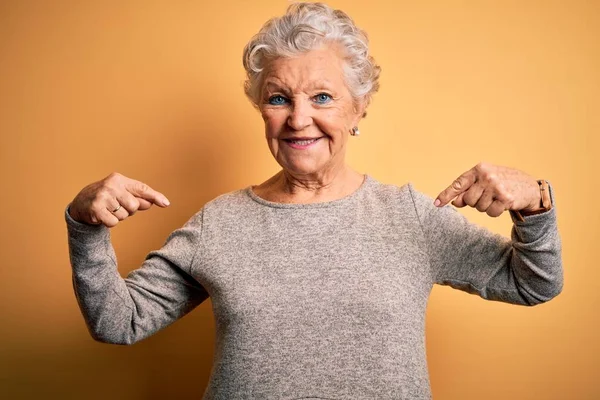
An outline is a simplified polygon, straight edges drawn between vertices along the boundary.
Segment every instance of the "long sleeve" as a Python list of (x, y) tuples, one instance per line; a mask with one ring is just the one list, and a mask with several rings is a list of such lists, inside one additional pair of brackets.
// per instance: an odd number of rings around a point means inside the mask
[(174, 231), (170, 234), (162, 248), (150, 252), (146, 257), (141, 267), (130, 272), (126, 278), (122, 278), (118, 271), (115, 253), (110, 241), (110, 233), (108, 227), (83, 224), (72, 219), (68, 212), (70, 204), (65, 211), (67, 226), (70, 259), (73, 275), (73, 285), (78, 303), (92, 337), (98, 341), (117, 344), (132, 344), (147, 337), (170, 324), (193, 309), (208, 297), (206, 290), (190, 276), (194, 258), (200, 247), (202, 212), (198, 213), (188, 220), (183, 227)]
[(433, 199), (417, 191), (409, 185), (418, 217), (420, 221), (429, 258), (434, 283), (445, 285), (477, 295), (485, 299), (523, 305), (535, 305), (549, 300), (561, 292), (563, 284), (563, 273), (561, 253), (561, 243), (556, 220), (556, 208), (553, 191), (549, 184), (553, 209), (543, 213), (524, 217), (525, 221), (521, 222), (512, 212), (508, 212), (513, 222), (510, 239), (470, 222), (450, 205), (438, 208), (433, 205)]

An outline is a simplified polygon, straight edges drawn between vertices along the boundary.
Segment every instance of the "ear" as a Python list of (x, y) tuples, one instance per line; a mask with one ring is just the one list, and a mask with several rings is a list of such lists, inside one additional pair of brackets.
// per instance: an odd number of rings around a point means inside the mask
[(367, 98), (363, 97), (361, 98), (356, 100), (353, 109), (355, 116), (353, 122), (354, 122), (353, 126), (357, 126), (361, 119), (365, 117), (366, 115), (366, 108), (368, 104)]

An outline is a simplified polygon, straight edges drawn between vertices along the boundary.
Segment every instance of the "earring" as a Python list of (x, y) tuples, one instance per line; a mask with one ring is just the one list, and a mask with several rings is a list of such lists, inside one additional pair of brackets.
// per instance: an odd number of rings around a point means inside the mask
[(351, 135), (354, 136), (359, 136), (360, 134), (360, 132), (357, 126), (356, 126), (351, 129)]

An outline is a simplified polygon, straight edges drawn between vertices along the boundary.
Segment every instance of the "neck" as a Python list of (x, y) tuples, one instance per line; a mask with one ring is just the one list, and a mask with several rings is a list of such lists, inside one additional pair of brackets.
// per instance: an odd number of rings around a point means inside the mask
[(349, 195), (361, 186), (364, 180), (364, 175), (360, 174), (346, 166), (337, 171), (331, 173), (319, 175), (297, 175), (285, 170), (284, 169), (264, 183), (253, 188), (256, 194), (265, 199), (271, 201), (285, 203), (310, 203), (332, 201)]

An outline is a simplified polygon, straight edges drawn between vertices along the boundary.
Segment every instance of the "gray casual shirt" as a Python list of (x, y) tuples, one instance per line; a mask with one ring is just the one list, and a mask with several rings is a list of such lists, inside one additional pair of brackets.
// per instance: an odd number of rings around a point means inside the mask
[(563, 283), (561, 251), (552, 186), (549, 190), (554, 207), (550, 211), (526, 217), (522, 223), (510, 212), (513, 223), (510, 239), (472, 223), (449, 205), (437, 209), (431, 199), (408, 183), (400, 187), (381, 183), (368, 175), (360, 188), (344, 198), (324, 203), (288, 204), (269, 202), (257, 196), (250, 187), (216, 197), (169, 236), (161, 249), (149, 252), (142, 266), (121, 278), (108, 227), (76, 223), (65, 210), (75, 293), (92, 338), (107, 343), (130, 344), (143, 339), (169, 325), (211, 296), (216, 326), (215, 352), (209, 384), (202, 399), (429, 399), (431, 395), (425, 349), (425, 312), (433, 284), (447, 285), (492, 300), (531, 306), (548, 300), (560, 293)]

